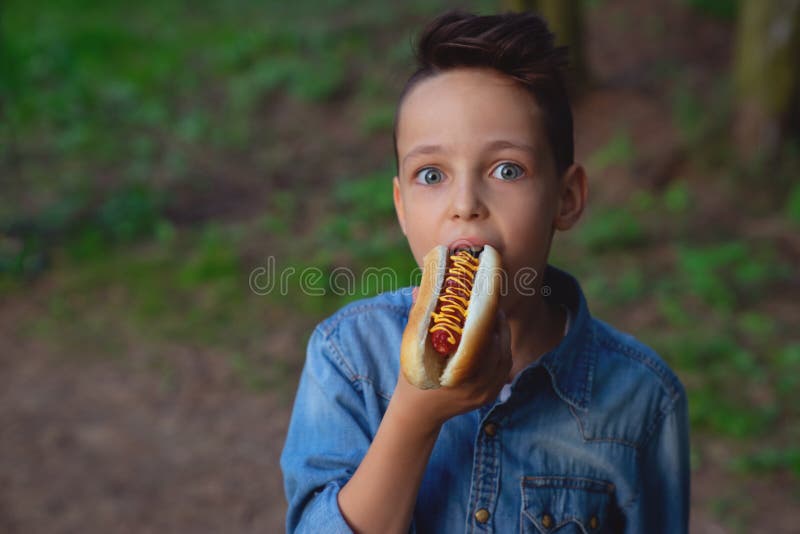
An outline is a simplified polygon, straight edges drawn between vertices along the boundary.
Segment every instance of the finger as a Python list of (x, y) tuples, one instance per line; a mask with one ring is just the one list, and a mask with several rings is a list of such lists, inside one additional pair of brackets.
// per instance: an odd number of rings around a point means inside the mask
[(419, 291), (419, 287), (418, 286), (414, 286), (412, 289), (412, 304), (416, 302), (418, 295)]

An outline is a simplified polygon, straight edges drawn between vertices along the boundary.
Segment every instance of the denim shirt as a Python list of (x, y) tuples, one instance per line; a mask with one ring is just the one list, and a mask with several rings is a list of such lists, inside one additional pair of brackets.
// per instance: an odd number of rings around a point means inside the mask
[[(510, 394), (471, 412), (450, 419), (442, 427), (418, 493), (410, 531), (444, 533), (464, 532), (489, 533), (683, 533), (688, 531), (690, 469), (687, 400), (682, 383), (652, 349), (591, 316), (578, 282), (568, 274), (548, 265), (544, 281), (551, 289), (550, 299), (567, 307), (571, 316), (570, 329), (559, 345), (519, 373), (511, 383)], [(317, 326), (311, 337), (281, 461), (288, 506), (286, 532), (351, 532), (338, 509), (337, 493), (356, 471), (380, 425), (398, 378), (400, 341), (412, 302), (410, 287), (349, 304)]]

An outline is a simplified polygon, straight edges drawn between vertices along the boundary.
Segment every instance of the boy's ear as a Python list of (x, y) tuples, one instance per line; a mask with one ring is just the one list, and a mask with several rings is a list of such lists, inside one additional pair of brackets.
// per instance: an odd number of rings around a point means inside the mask
[(396, 175), (393, 179), (393, 195), (394, 205), (396, 212), (397, 218), (400, 225), (402, 231), (404, 235), (406, 235), (405, 218), (403, 207), (401, 192), (400, 191), (399, 179)]
[(588, 185), (585, 169), (580, 164), (573, 164), (565, 172), (562, 178), (560, 186), (559, 208), (554, 220), (554, 228), (562, 231), (570, 229), (579, 219), (586, 205)]

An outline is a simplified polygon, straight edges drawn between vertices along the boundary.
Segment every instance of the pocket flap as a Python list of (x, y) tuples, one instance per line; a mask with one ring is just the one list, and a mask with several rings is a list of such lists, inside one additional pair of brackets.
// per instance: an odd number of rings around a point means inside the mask
[(614, 485), (605, 481), (586, 478), (544, 476), (522, 478), (523, 514), (542, 532), (552, 532), (569, 523), (577, 524), (587, 533), (603, 532), (608, 521), (609, 510), (614, 490)]

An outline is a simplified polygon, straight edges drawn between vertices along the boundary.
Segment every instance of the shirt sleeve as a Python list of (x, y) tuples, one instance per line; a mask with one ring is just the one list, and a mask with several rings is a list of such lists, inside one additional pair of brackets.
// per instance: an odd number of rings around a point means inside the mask
[(688, 532), (690, 500), (690, 477), (688, 405), (685, 391), (681, 385), (675, 399), (671, 404), (671, 408), (641, 450), (640, 464), (642, 472), (642, 483), (638, 497), (623, 507), (627, 519), (625, 532), (630, 534), (642, 532), (680, 534)]
[(280, 464), (284, 479), (284, 488), (288, 503), (286, 522), (286, 533), (352, 533), (340, 511), (337, 500), (338, 492), (354, 473), (370, 444), (370, 436), (363, 400), (359, 392), (356, 377), (318, 327), (309, 340), (306, 362), (301, 376)]

